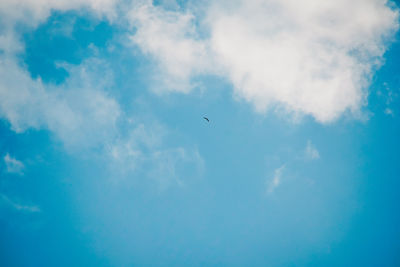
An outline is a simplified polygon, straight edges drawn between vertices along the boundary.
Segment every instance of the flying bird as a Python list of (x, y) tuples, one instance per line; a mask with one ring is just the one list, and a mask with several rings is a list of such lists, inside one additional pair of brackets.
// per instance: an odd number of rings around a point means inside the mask
[(207, 120), (208, 123), (209, 121), (209, 119), (207, 117), (202, 117), (206, 120)]

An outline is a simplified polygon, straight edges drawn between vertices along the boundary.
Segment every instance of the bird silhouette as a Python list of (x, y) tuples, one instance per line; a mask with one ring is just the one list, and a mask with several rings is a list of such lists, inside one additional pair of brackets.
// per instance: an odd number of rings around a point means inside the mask
[(208, 123), (209, 121), (209, 119), (207, 117), (202, 117), (206, 120), (207, 120)]

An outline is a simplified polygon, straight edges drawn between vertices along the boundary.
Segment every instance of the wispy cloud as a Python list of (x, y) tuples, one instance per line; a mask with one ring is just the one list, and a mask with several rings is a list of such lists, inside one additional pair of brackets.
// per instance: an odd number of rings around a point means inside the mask
[(16, 174), (23, 175), (23, 171), (25, 167), (23, 163), (20, 161), (12, 157), (7, 153), (3, 158), (6, 165), (7, 172)]
[(383, 88), (382, 90), (378, 90), (377, 95), (382, 98), (383, 98), (386, 106), (384, 109), (384, 113), (387, 115), (394, 117), (395, 116), (395, 112), (393, 107), (393, 103), (398, 97), (398, 93), (389, 87), (387, 83), (385, 83), (387, 82), (383, 83)]
[(177, 147), (177, 148), (155, 151), (151, 156), (151, 163), (153, 166), (148, 174), (149, 177), (157, 182), (160, 190), (164, 190), (174, 184), (181, 187), (185, 186), (193, 177), (198, 177), (202, 174), (204, 167), (204, 161), (197, 149), (193, 149), (189, 150), (182, 147)]
[(282, 174), (285, 168), (285, 165), (282, 165), (282, 166), (276, 169), (275, 168), (274, 174), (272, 178), (273, 179), (268, 179), (267, 186), (267, 192), (268, 194), (272, 194), (279, 185), (281, 184)]
[(307, 144), (304, 152), (305, 154), (305, 158), (309, 160), (315, 160), (320, 158), (320, 156), (319, 152), (313, 143), (309, 140), (308, 139)]
[(394, 116), (394, 111), (390, 108), (385, 108), (384, 113), (387, 115)]
[(135, 173), (139, 173), (156, 182), (159, 189), (164, 190), (173, 185), (184, 186), (189, 179), (195, 177), (200, 177), (204, 169), (205, 162), (196, 148), (192, 149), (180, 146), (168, 146), (165, 140), (169, 134), (167, 128), (156, 122), (148, 124), (140, 123), (131, 126), (132, 128), (126, 137), (122, 137), (108, 148), (110, 159), (110, 166), (115, 170), (118, 175), (123, 176), (129, 175)]
[(30, 213), (34, 213), (41, 212), (41, 208), (35, 205), (23, 205), (12, 200), (10, 198), (3, 194), (0, 194), (0, 201), (7, 205), (8, 207), (13, 209), (17, 211)]

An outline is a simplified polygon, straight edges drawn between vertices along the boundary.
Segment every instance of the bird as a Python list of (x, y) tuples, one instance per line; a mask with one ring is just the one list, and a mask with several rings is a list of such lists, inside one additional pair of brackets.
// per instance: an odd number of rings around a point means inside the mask
[(208, 122), (209, 122), (209, 119), (206, 117), (202, 117)]

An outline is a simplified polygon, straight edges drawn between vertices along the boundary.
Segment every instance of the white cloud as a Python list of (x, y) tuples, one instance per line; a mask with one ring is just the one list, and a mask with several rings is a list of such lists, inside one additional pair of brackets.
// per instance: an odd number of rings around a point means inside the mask
[[(204, 13), (200, 16), (190, 9), (173, 11), (154, 6), (151, 1), (133, 2), (130, 8), (120, 10), (121, 18), (128, 19), (130, 29), (135, 28), (129, 34), (130, 40), (145, 53), (157, 61), (161, 72), (160, 83), (165, 83), (164, 88), (181, 92), (189, 92), (193, 87), (192, 78), (204, 74), (223, 75), (233, 84), (236, 95), (250, 101), (260, 113), (276, 107), (294, 114), (307, 114), (324, 123), (332, 121), (348, 111), (357, 113), (366, 101), (367, 88), (375, 69), (381, 64), (387, 41), (398, 28), (398, 12), (388, 7), (385, 0), (332, 0), (328, 1), (310, 0), (299, 1), (291, 0), (238, 0), (214, 2), (203, 9)], [(47, 85), (39, 79), (32, 79), (26, 69), (17, 63), (16, 54), (24, 50), (14, 26), (19, 23), (34, 27), (47, 19), (52, 10), (66, 10), (86, 8), (99, 15), (106, 15), (111, 21), (116, 15), (117, 0), (6, 0), (0, 3), (0, 117), (7, 119), (15, 132), (22, 132), (29, 128), (47, 129), (54, 133), (67, 147), (106, 145), (112, 146), (112, 157), (131, 160), (145, 155), (144, 159), (162, 159), (161, 162), (170, 162), (197, 157), (188, 155), (179, 148), (160, 148), (157, 144), (157, 137), (147, 136), (146, 127), (136, 129), (131, 137), (112, 142), (118, 135), (116, 125), (121, 113), (118, 103), (105, 92), (112, 82), (112, 78), (104, 71), (98, 74), (90, 69), (104, 63), (91, 59), (78, 66), (69, 68), (70, 78), (61, 86)], [(272, 190), (279, 185), (282, 168), (273, 180)], [(317, 153), (310, 148), (312, 158)], [(161, 164), (159, 170), (169, 169)]]
[(0, 52), (4, 52), (9, 55), (23, 52), (23, 45), (20, 41), (20, 37), (15, 28), (18, 25), (23, 25), (33, 29), (46, 20), (50, 16), (52, 11), (64, 11), (85, 9), (94, 15), (107, 17), (111, 21), (116, 19), (116, 11), (119, 0), (2, 0), (0, 3)]
[(3, 158), (6, 165), (7, 171), (8, 173), (12, 173), (22, 175), (25, 167), (23, 163), (20, 161), (12, 157), (7, 153)]
[[(107, 89), (113, 86), (112, 70), (108, 68), (106, 62), (94, 58), (86, 60), (78, 67), (60, 63), (70, 74), (64, 83), (56, 86), (42, 82), (40, 78), (32, 79), (28, 71), (18, 63), (17, 56), (24, 48), (19, 35), (15, 28), (16, 23), (20, 23), (33, 28), (47, 19), (53, 10), (63, 11), (86, 8), (96, 14), (105, 15), (112, 21), (118, 0), (70, 0), (66, 1), (38, 0), (18, 0), (0, 2), (0, 31), (0, 117), (9, 121), (12, 129), (17, 132), (22, 132), (30, 128), (50, 130), (68, 149), (99, 148), (102, 153), (109, 153), (113, 165), (120, 167), (123, 173), (148, 168), (144, 173), (149, 177), (158, 181), (163, 188), (174, 181), (180, 185), (184, 185), (183, 173), (187, 173), (184, 169), (189, 165), (200, 172), (204, 163), (196, 148), (192, 150), (181, 147), (162, 147), (161, 141), (166, 130), (156, 125), (135, 124), (126, 137), (123, 127), (119, 128), (116, 123), (124, 124), (126, 121), (118, 103), (106, 93)], [(202, 44), (193, 39), (188, 40), (184, 39), (191, 34), (195, 35), (195, 31), (190, 29), (192, 17), (188, 14), (183, 15), (164, 11), (153, 6), (149, 7), (135, 3), (129, 14), (125, 14), (125, 10), (120, 11), (125, 15), (130, 16), (131, 22), (145, 28), (144, 32), (139, 29), (132, 40), (148, 51), (159, 55), (167, 76), (177, 76), (180, 80), (195, 70), (201, 70), (196, 61), (202, 54), (192, 56), (192, 52), (202, 48)], [(187, 91), (187, 81), (175, 83), (171, 78), (171, 88), (180, 91)], [(28, 209), (30, 208), (7, 201), (17, 209)], [(173, 47), (176, 53), (169, 55), (163, 55)], [(149, 36), (159, 36), (154, 40), (148, 40)], [(170, 60), (175, 60), (177, 64), (170, 64)], [(169, 42), (171, 38), (176, 40)]]
[(87, 61), (80, 66), (69, 68), (70, 76), (65, 84), (57, 87), (45, 84), (39, 79), (33, 80), (27, 72), (19, 67), (14, 60), (0, 57), (0, 116), (7, 119), (10, 123), (13, 130), (17, 132), (22, 132), (29, 128), (42, 129), (47, 129), (51, 131), (68, 147), (80, 146), (87, 147), (95, 146), (115, 134), (117, 120), (120, 114), (120, 109), (118, 103), (104, 92), (104, 88), (111, 78), (98, 70), (90, 71), (103, 63), (92, 59)]
[(16, 54), (23, 52), (24, 47), (20, 40), (20, 33), (15, 29), (15, 25), (21, 24), (34, 28), (41, 22), (45, 21), (53, 10), (65, 11), (85, 8), (94, 14), (105, 15), (110, 19), (112, 19), (117, 1), (113, 0), (6, 0), (0, 2), (0, 117), (7, 119), (10, 123), (13, 130), (17, 132), (22, 132), (29, 128), (42, 129), (47, 129), (54, 133), (67, 147), (93, 147), (112, 137), (116, 130), (116, 123), (120, 113), (120, 109), (118, 103), (106, 93), (105, 89), (112, 85), (112, 78), (106, 63), (96, 59), (88, 59), (78, 66), (65, 66), (69, 73), (69, 77), (64, 84), (57, 86), (43, 83), (40, 78), (33, 80), (25, 68), (18, 63)]
[(5, 195), (0, 193), (0, 199), (2, 203), (7, 205), (9, 207), (17, 211), (30, 213), (34, 213), (41, 212), (41, 208), (35, 205), (23, 205), (12, 200), (8, 197)]
[[(150, 54), (159, 61), (161, 66), (170, 79), (185, 81), (200, 73), (224, 74), (233, 84), (236, 95), (252, 103), (259, 112), (265, 112), (273, 107), (296, 115), (303, 114), (312, 115), (318, 122), (329, 123), (350, 110), (355, 116), (366, 102), (367, 89), (374, 71), (382, 62), (382, 57), (386, 49), (386, 42), (398, 28), (398, 11), (390, 8), (385, 0), (358, 0), (354, 1), (336, 0), (327, 1), (311, 0), (300, 1), (288, 0), (238, 0), (214, 2), (206, 11), (206, 20), (198, 22), (190, 12), (166, 11), (147, 3), (140, 8), (134, 8), (131, 18), (138, 32), (131, 38), (145, 53)], [(195, 24), (206, 26), (202, 31), (208, 33), (210, 38), (197, 39)], [(209, 60), (211, 64), (205, 64), (204, 59)], [(180, 91), (190, 90), (188, 86)]]
[(177, 11), (165, 10), (161, 7), (156, 7), (149, 1), (144, 1), (142, 4), (133, 6), (128, 16), (129, 21), (136, 30), (134, 34), (130, 36), (130, 40), (139, 47), (145, 54), (150, 55), (159, 62), (160, 71), (162, 76), (161, 79), (155, 75), (151, 78), (160, 80), (158, 85), (163, 84), (162, 89), (166, 89), (174, 91), (187, 92), (194, 86), (190, 83), (190, 78), (197, 74), (201, 74), (207, 70), (211, 60), (205, 42), (200, 40), (194, 24), (195, 16), (189, 12), (183, 13)]
[(279, 185), (281, 184), (282, 174), (285, 168), (285, 165), (282, 165), (282, 166), (276, 169), (275, 169), (273, 178), (268, 181), (267, 189), (267, 193), (269, 194), (272, 194)]
[(306, 159), (311, 160), (319, 159), (320, 157), (319, 151), (317, 149), (312, 143), (309, 139), (307, 142), (307, 145), (305, 151), (305, 155)]
[[(232, 82), (236, 95), (252, 103), (258, 111), (265, 112), (273, 107), (296, 115), (307, 114), (322, 122), (333, 121), (347, 111), (357, 114), (366, 102), (367, 88), (375, 69), (381, 64), (386, 42), (398, 28), (398, 12), (388, 7), (385, 0), (329, 1), (307, 0), (303, 1), (285, 0), (238, 0), (214, 2), (201, 10), (205, 13), (200, 15), (187, 8), (183, 13), (179, 8), (167, 11), (161, 6), (154, 6), (151, 1), (136, 1), (119, 11), (122, 18), (127, 19), (136, 32), (129, 35), (131, 41), (158, 62), (160, 73), (155, 73), (152, 80), (162, 89), (189, 92), (193, 87), (192, 78), (202, 74), (222, 75)], [(83, 125), (72, 119), (75, 114), (60, 92), (51, 93), (41, 81), (30, 79), (29, 74), (17, 64), (13, 55), (24, 50), (14, 29), (15, 24), (21, 22), (34, 27), (50, 15), (51, 10), (66, 10), (86, 8), (96, 14), (105, 15), (111, 20), (116, 17), (117, 5), (123, 3), (117, 0), (71, 0), (67, 1), (43, 0), (7, 0), (0, 2), (0, 48), (4, 53), (0, 58), (0, 74), (2, 79), (0, 93), (5, 100), (0, 103), (3, 117), (9, 118), (15, 130), (47, 124), (50, 128), (58, 129), (61, 135), (68, 134), (69, 129)], [(46, 119), (41, 116), (22, 118), (20, 110), (30, 98), (39, 102), (26, 108), (35, 114), (43, 112), (44, 106), (38, 104), (44, 97), (51, 101), (58, 109)], [(92, 99), (109, 107), (116, 106), (103, 94), (88, 90), (83, 98)], [(57, 112), (62, 113), (64, 119), (60, 121), (53, 118)], [(73, 89), (68, 93), (73, 95)], [(18, 85), (20, 89), (13, 89)], [(23, 100), (18, 100), (19, 95)]]
[(212, 20), (212, 46), (227, 68), (228, 74), (235, 87), (236, 93), (254, 104), (258, 111), (264, 111), (274, 104), (280, 105), (291, 112), (313, 115), (319, 122), (330, 122), (347, 110), (356, 112), (364, 102), (366, 93), (364, 90), (368, 84), (374, 67), (378, 66), (385, 49), (383, 40), (397, 28), (397, 14), (385, 5), (385, 1), (375, 0), (361, 1), (320, 1), (316, 0), (298, 1), (287, 0), (281, 1), (241, 1), (233, 8), (218, 8)]
[(9, 21), (20, 21), (34, 25), (46, 19), (53, 10), (65, 11), (84, 8), (101, 15), (106, 15), (111, 18), (115, 15), (115, 9), (117, 2), (116, 0), (2, 0), (0, 3), (0, 13)]

